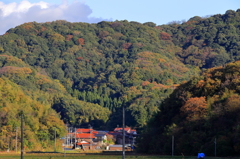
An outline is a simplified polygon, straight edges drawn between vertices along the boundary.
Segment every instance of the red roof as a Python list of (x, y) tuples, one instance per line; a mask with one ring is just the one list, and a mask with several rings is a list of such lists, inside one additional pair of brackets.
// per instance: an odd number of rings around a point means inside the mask
[[(122, 131), (122, 128), (115, 128), (114, 131)], [(132, 129), (130, 128), (124, 128), (125, 131), (130, 131)]]
[(95, 130), (91, 129), (88, 129), (80, 128), (76, 130), (76, 132), (81, 133), (90, 133), (90, 132)]
[(84, 139), (88, 138), (86, 139), (95, 138), (95, 135), (94, 134), (86, 133), (78, 133), (80, 134), (76, 134), (76, 138), (80, 138)]
[(93, 130), (92, 133), (94, 134), (98, 134), (98, 131)]

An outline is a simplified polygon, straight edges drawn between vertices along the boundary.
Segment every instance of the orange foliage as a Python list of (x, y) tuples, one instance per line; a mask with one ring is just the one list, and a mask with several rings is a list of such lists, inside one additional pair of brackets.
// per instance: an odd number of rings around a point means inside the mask
[(131, 86), (133, 87), (130, 87), (128, 91), (127, 90), (128, 94), (133, 95), (137, 95), (142, 94), (141, 90), (137, 89), (137, 87), (135, 86)]
[(200, 82), (199, 80), (196, 86), (196, 88), (200, 88), (204, 86), (205, 83), (204, 80), (200, 80)]
[(29, 30), (32, 28), (33, 28), (33, 26), (32, 22), (28, 22), (30, 23), (24, 23), (22, 26), (24, 29)]
[(171, 40), (171, 35), (165, 32), (161, 32), (160, 34), (160, 38), (163, 40)]
[(154, 81), (154, 82), (151, 83), (154, 85), (151, 89), (154, 90), (154, 89), (158, 89), (158, 90), (170, 88), (170, 86), (162, 85), (164, 84), (159, 84)]
[(187, 120), (193, 121), (196, 120), (203, 118), (207, 113), (207, 103), (205, 99), (205, 97), (194, 97), (196, 98), (191, 98), (187, 100), (185, 104), (181, 107), (180, 111), (187, 115)]
[(84, 45), (85, 43), (84, 44), (85, 40), (82, 38), (80, 38), (77, 40), (80, 45)]
[(41, 30), (42, 32), (46, 30), (47, 30), (47, 28), (43, 26), (42, 26)]
[(148, 81), (143, 81), (142, 84), (142, 86), (145, 86), (150, 84), (150, 82)]
[(122, 45), (124, 49), (127, 49), (131, 47), (132, 45), (132, 43), (125, 43)]
[(75, 59), (79, 61), (85, 59), (82, 57), (78, 57)]
[(72, 40), (73, 36), (74, 35), (67, 35), (66, 37), (66, 41), (68, 41)]

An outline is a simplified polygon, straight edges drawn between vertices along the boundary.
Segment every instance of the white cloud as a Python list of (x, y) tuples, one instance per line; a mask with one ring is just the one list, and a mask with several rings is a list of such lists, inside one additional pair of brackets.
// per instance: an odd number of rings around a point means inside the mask
[(39, 22), (45, 22), (59, 20), (65, 20), (71, 22), (81, 22), (96, 23), (103, 20), (107, 20), (101, 18), (89, 17), (92, 12), (92, 11), (89, 6), (85, 4), (78, 1), (75, 1), (69, 5), (67, 1), (63, 1), (63, 3), (59, 5), (53, 5), (43, 1), (36, 3), (31, 3), (26, 0), (24, 0), (20, 3), (12, 3), (6, 4), (2, 2), (0, 2), (0, 18), (1, 22), (0, 29), (0, 34), (3, 34), (9, 29), (22, 24), (26, 22), (30, 22), (34, 21)]

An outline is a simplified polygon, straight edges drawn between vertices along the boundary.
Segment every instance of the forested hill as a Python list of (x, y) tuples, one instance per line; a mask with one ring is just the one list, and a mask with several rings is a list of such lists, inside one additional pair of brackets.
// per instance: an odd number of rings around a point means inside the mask
[[(57, 21), (47, 23), (26, 23), (10, 30), (4, 35), (0, 37), (1, 50), (1, 54), (7, 56), (13, 56), (24, 62), (41, 75), (45, 75), (63, 85), (69, 94), (79, 100), (99, 105), (103, 108), (110, 110), (111, 114), (107, 120), (103, 120), (98, 114), (94, 115), (95, 110), (89, 109), (93, 114), (86, 117), (90, 120), (81, 120), (82, 116), (88, 115), (79, 112), (79, 106), (76, 106), (66, 99), (53, 103), (52, 108), (59, 112), (64, 122), (73, 125), (90, 124), (95, 127), (106, 126), (109, 128), (113, 128), (121, 124), (121, 108), (124, 104), (127, 108), (127, 126), (140, 127), (144, 126), (151, 117), (156, 113), (161, 102), (179, 83), (199, 73), (199, 68), (194, 66), (186, 66), (174, 55), (182, 49), (171, 41), (162, 37), (163, 31), (152, 23), (141, 24), (136, 22), (119, 21), (113, 22), (101, 22), (97, 24), (77, 23), (71, 23), (64, 21)], [(12, 80), (25, 88), (33, 87), (27, 82), (18, 82), (17, 78), (13, 77)], [(10, 65), (17, 68), (22, 66), (16, 63), (10, 64), (2, 62), (2, 69)], [(35, 83), (42, 91), (47, 91), (51, 86), (48, 82), (41, 87)]]
[[(142, 128), (161, 110), (160, 103), (173, 92), (181, 82), (190, 80), (193, 76), (198, 76), (202, 69), (207, 69), (215, 66), (219, 66), (239, 59), (239, 25), (240, 11), (233, 11), (229, 10), (223, 15), (217, 15), (207, 18), (194, 17), (182, 24), (174, 23), (158, 26), (151, 22), (143, 23), (123, 21), (101, 22), (96, 24), (80, 23), (72, 23), (60, 20), (52, 22), (40, 23), (33, 22), (23, 24), (7, 31), (0, 39), (0, 77), (5, 81), (10, 82), (29, 98), (28, 103), (33, 109), (32, 113), (25, 109), (25, 114), (37, 114), (31, 100), (44, 106), (44, 112), (56, 110), (60, 117), (55, 114), (56, 120), (60, 118), (66, 123), (72, 126), (86, 126), (90, 124), (95, 128), (106, 128), (111, 129), (121, 124), (121, 114), (122, 106), (126, 106), (126, 126)], [(31, 127), (30, 131), (39, 133), (36, 140), (47, 141), (48, 131), (43, 133), (41, 127)], [(19, 121), (6, 119), (8, 113), (4, 113), (2, 118), (7, 120), (1, 120), (0, 124), (6, 126), (19, 125)], [(17, 98), (6, 98), (2, 97), (9, 102), (0, 106), (1, 112), (8, 107), (8, 111), (12, 110), (12, 104)], [(44, 113), (37, 117), (42, 125), (53, 127), (41, 119), (48, 113)], [(15, 110), (14, 116), (18, 116), (20, 108)], [(60, 127), (58, 136), (64, 133)]]
[(175, 147), (174, 148), (175, 154), (180, 155), (182, 154), (187, 155), (195, 155), (200, 152), (204, 152), (210, 156), (215, 156), (215, 145), (216, 147), (216, 152), (217, 156), (239, 156), (240, 148), (240, 141), (239, 137), (240, 131), (239, 127), (240, 123), (239, 113), (240, 109), (240, 61), (228, 64), (224, 67), (221, 66), (209, 69), (200, 76), (192, 79), (189, 81), (180, 85), (163, 103), (161, 107), (161, 111), (156, 116), (146, 127), (141, 139), (139, 147), (141, 152), (168, 154), (170, 155), (172, 149), (171, 144), (172, 140), (172, 136), (174, 136)]
[(182, 50), (175, 54), (178, 58), (181, 61), (185, 64), (188, 64), (201, 67), (202, 68), (210, 68), (216, 66), (223, 65), (226, 63), (240, 59), (240, 51), (239, 53), (240, 45), (240, 36), (240, 30), (239, 26), (240, 22), (240, 8), (236, 12), (232, 10), (228, 10), (225, 14), (221, 15), (221, 14), (214, 15), (208, 18), (203, 18), (196, 16), (188, 20), (187, 22), (180, 24), (173, 22), (169, 25), (160, 26), (165, 33), (165, 38), (168, 37), (167, 39), (171, 40), (175, 45), (181, 47)]

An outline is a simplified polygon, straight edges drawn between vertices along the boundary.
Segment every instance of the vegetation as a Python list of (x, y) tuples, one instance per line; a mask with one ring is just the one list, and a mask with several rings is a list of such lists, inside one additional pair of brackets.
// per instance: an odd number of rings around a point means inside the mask
[[(29, 22), (8, 30), (0, 39), (0, 70), (1, 94), (0, 149), (6, 149), (8, 145), (13, 149), (15, 131), (19, 124), (19, 113), (24, 111), (26, 129), (25, 133), (28, 140), (33, 133), (33, 141), (26, 144), (29, 149), (46, 149), (53, 141), (53, 133), (56, 129), (58, 138), (65, 135), (64, 123), (77, 127), (86, 127), (90, 124), (96, 129), (112, 129), (121, 123), (122, 106), (126, 107), (126, 125), (143, 131), (143, 136), (139, 142), (139, 148), (143, 151), (151, 153), (157, 151), (162, 154), (169, 152), (170, 146), (162, 147), (161, 143), (166, 141), (173, 134), (179, 137), (178, 153), (183, 153), (191, 154), (198, 150), (208, 149), (203, 145), (213, 140), (215, 136), (228, 144), (224, 151), (218, 149), (224, 156), (238, 151), (237, 135), (231, 132), (237, 132), (237, 117), (227, 122), (229, 129), (223, 129), (209, 130), (210, 128), (223, 126), (221, 115), (223, 107), (237, 103), (239, 93), (238, 88), (238, 62), (226, 64), (240, 59), (239, 51), (240, 47), (239, 38), (240, 31), (239, 26), (240, 10), (235, 11), (229, 10), (224, 15), (219, 14), (206, 18), (194, 17), (181, 24), (175, 22), (167, 25), (158, 26), (151, 22), (143, 23), (123, 21), (106, 22), (104, 21), (96, 24), (78, 23), (72, 23), (61, 20), (43, 23)], [(146, 143), (148, 134), (155, 136), (154, 141), (149, 142), (148, 148), (140, 143)], [(192, 143), (182, 142), (190, 137), (197, 138), (195, 146), (190, 147)], [(181, 137), (183, 131), (186, 136)], [(190, 129), (192, 134), (187, 134)], [(199, 131), (200, 126), (204, 127)]]
[[(2, 74), (25, 89), (33, 91), (38, 90), (45, 92), (51, 92), (51, 107), (59, 113), (63, 121), (74, 126), (86, 126), (89, 124), (96, 128), (113, 128), (121, 124), (121, 107), (125, 106), (127, 109), (128, 126), (139, 127), (146, 125), (147, 121), (159, 110), (158, 105), (176, 87), (178, 83), (192, 76), (197, 75), (200, 70), (196, 67), (187, 67), (175, 57), (175, 54), (180, 48), (174, 45), (171, 41), (161, 40), (161, 30), (150, 25), (151, 23), (142, 24), (134, 22), (121, 21), (111, 22), (101, 22), (97, 24), (77, 23), (71, 23), (64, 21), (56, 21), (48, 23), (27, 23), (9, 30), (4, 36), (0, 37), (2, 62)], [(21, 75), (15, 73), (24, 68), (32, 70), (32, 74), (27, 74), (29, 78), (15, 76)], [(43, 79), (38, 82), (37, 78)], [(41, 100), (45, 100), (44, 96)], [(15, 69), (16, 71), (10, 72)]]
[[(36, 154), (33, 154), (29, 155), (25, 155), (24, 158), (29, 159), (50, 159), (48, 158), (55, 159), (120, 159), (123, 157), (120, 155), (105, 155), (101, 154), (97, 155), (93, 155), (87, 154), (89, 155), (81, 154), (66, 154), (66, 157), (64, 157), (64, 154), (42, 154), (34, 155)], [(152, 156), (142, 155), (126, 155), (126, 159), (130, 158), (133, 159), (167, 159), (171, 157), (165, 156), (156, 156), (150, 155)], [(4, 159), (18, 159), (19, 157), (20, 156), (8, 155), (1, 155), (1, 158)], [(185, 158), (191, 159), (195, 158), (193, 157), (187, 157)], [(173, 157), (176, 158), (176, 159), (181, 157)]]
[(175, 139), (175, 153), (178, 154), (193, 155), (199, 152), (205, 152), (206, 154), (214, 156), (215, 140), (217, 141), (216, 146), (218, 156), (239, 155), (239, 128), (240, 122), (238, 114), (240, 110), (240, 95), (240, 61), (235, 61), (237, 62), (227, 64), (225, 67), (217, 67), (209, 69), (200, 76), (192, 79), (190, 81), (183, 83), (165, 100), (161, 106), (161, 110), (145, 129), (140, 143), (141, 151), (168, 154), (171, 150), (171, 144), (162, 144), (165, 143), (170, 143), (173, 135)]

